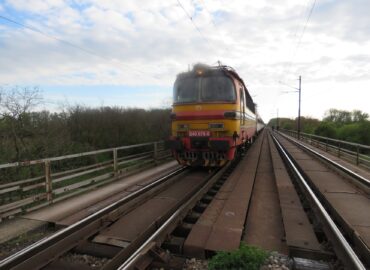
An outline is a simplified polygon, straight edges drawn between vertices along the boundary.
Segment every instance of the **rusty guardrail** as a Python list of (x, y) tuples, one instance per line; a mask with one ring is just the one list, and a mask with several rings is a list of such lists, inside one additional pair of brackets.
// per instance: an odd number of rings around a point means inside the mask
[[(106, 149), (35, 160), (10, 163), (4, 164), (0, 164), (0, 220), (13, 216), (19, 213), (24, 213), (58, 201), (115, 180), (120, 177), (130, 174), (140, 168), (150, 166), (170, 156), (169, 150), (167, 150), (163, 141), (160, 141)], [(25, 171), (27, 175), (32, 175), (32, 177), (21, 178)], [(7, 175), (17, 175), (17, 177), (7, 177)]]
[[(330, 138), (301, 132), (300, 135), (300, 140), (325, 151), (336, 155), (339, 157), (359, 166), (361, 166), (367, 169), (370, 169), (370, 146)], [(297, 132), (293, 130), (279, 129), (279, 132), (282, 132), (292, 137), (297, 138)], [(363, 154), (367, 152), (369, 154)]]

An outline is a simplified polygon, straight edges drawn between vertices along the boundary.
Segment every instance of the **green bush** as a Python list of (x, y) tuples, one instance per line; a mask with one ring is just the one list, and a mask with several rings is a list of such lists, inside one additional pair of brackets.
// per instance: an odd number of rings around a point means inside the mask
[(314, 134), (325, 137), (334, 138), (334, 139), (337, 138), (337, 131), (335, 126), (332, 122), (328, 122), (324, 121), (320, 123), (319, 126), (315, 129)]
[(209, 262), (208, 266), (210, 270), (233, 269), (254, 270), (258, 270), (265, 261), (269, 254), (265, 251), (259, 248), (251, 246), (246, 245), (242, 243), (239, 249), (234, 251), (228, 252), (218, 252)]
[(370, 144), (370, 122), (368, 121), (364, 121), (362, 122), (353, 123), (345, 125), (344, 125), (339, 128), (338, 129), (338, 137), (342, 140), (358, 143), (368, 145)]

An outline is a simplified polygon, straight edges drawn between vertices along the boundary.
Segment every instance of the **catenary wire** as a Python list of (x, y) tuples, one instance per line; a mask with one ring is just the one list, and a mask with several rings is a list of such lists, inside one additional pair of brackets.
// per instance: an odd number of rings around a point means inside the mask
[[(296, 39), (298, 32), (299, 27), (301, 23), (301, 20), (299, 20), (299, 21), (293, 31), (292, 30), (289, 36), (291, 35), (293, 36), (292, 39), (288, 52), (287, 57), (289, 59), (288, 62), (290, 65), (292, 58), (292, 51), (293, 51), (296, 44), (297, 44)], [(307, 0), (305, 5), (303, 5), (300, 13), (299, 18), (301, 17), (307, 12), (309, 8), (309, 4), (310, 0)], [(279, 81), (281, 81), (283, 76), (286, 69), (284, 68), (280, 76)]]
[[(316, 0), (314, 0), (312, 4), (308, 14), (306, 18), (306, 20), (298, 40), (294, 49), (288, 65), (286, 73), (289, 73), (293, 64), (294, 60), (295, 57), (300, 46), (304, 35), (308, 25), (309, 21), (311, 17), (316, 4)], [(296, 30), (294, 35), (294, 39), (297, 35), (298, 31)], [(282, 79), (278, 80), (281, 81), (281, 80)], [(284, 73), (283, 74), (284, 76)]]
[(179, 5), (191, 22), (196, 30), (197, 30), (200, 35), (205, 41), (211, 45), (210, 41), (206, 37), (202, 32), (200, 29), (195, 23), (192, 16), (189, 14), (181, 3), (180, 0), (177, 0), (178, 5)]
[(210, 16), (211, 23), (213, 24), (216, 29), (217, 29), (217, 26), (212, 17), (212, 14), (211, 13), (207, 7), (204, 0), (198, 0), (198, 2), (202, 2), (202, 5), (205, 11), (208, 12), (208, 13)]

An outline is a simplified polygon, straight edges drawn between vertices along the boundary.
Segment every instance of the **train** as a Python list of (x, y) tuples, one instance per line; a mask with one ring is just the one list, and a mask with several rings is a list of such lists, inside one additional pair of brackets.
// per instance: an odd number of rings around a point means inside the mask
[(253, 142), (258, 134), (264, 127), (263, 121), (257, 112), (257, 108), (243, 80), (233, 68), (225, 65), (210, 66), (203, 64), (195, 64), (191, 70), (178, 74), (173, 89), (173, 100), (171, 116), (171, 135), (168, 143), (173, 155), (177, 160), (179, 164), (187, 166), (220, 167), (232, 160), (249, 145)]

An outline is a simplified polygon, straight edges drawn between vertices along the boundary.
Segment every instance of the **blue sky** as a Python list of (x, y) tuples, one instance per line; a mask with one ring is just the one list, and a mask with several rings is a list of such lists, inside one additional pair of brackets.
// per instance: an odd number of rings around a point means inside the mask
[[(275, 116), (278, 109), (280, 116), (295, 117), (297, 113), (297, 94), (284, 94), (289, 88), (279, 82), (297, 87), (297, 76), (302, 75), (302, 115), (321, 118), (327, 109), (334, 108), (350, 110), (359, 109), (369, 112), (370, 62), (370, 6), (366, 0), (335, 0), (306, 1), (284, 0), (279, 1), (265, 0), (258, 1), (228, 0), (179, 0), (187, 12), (192, 18), (196, 28), (176, 1), (144, 0), (111, 0), (107, 1), (93, 0), (1, 0), (0, 5), (0, 15), (24, 24), (45, 34), (43, 35), (0, 18), (0, 87), (7, 88), (17, 85), (41, 88), (47, 109), (58, 110), (61, 104), (95, 106), (116, 106), (150, 108), (169, 106), (172, 93), (172, 86), (177, 74), (198, 62), (213, 64), (219, 60), (223, 63), (234, 67), (246, 83), (251, 94), (259, 106), (260, 113), (265, 120)], [(308, 22), (308, 16), (313, 5), (313, 12)]]
[(156, 108), (169, 107), (171, 103), (171, 99), (167, 98), (172, 95), (172, 88), (170, 87), (149, 86), (101, 85), (92, 85), (54, 86), (46, 85), (41, 88), (43, 96), (46, 97), (46, 103), (47, 107), (54, 106), (58, 108), (61, 106), (74, 105), (97, 106), (118, 106), (129, 107)]

